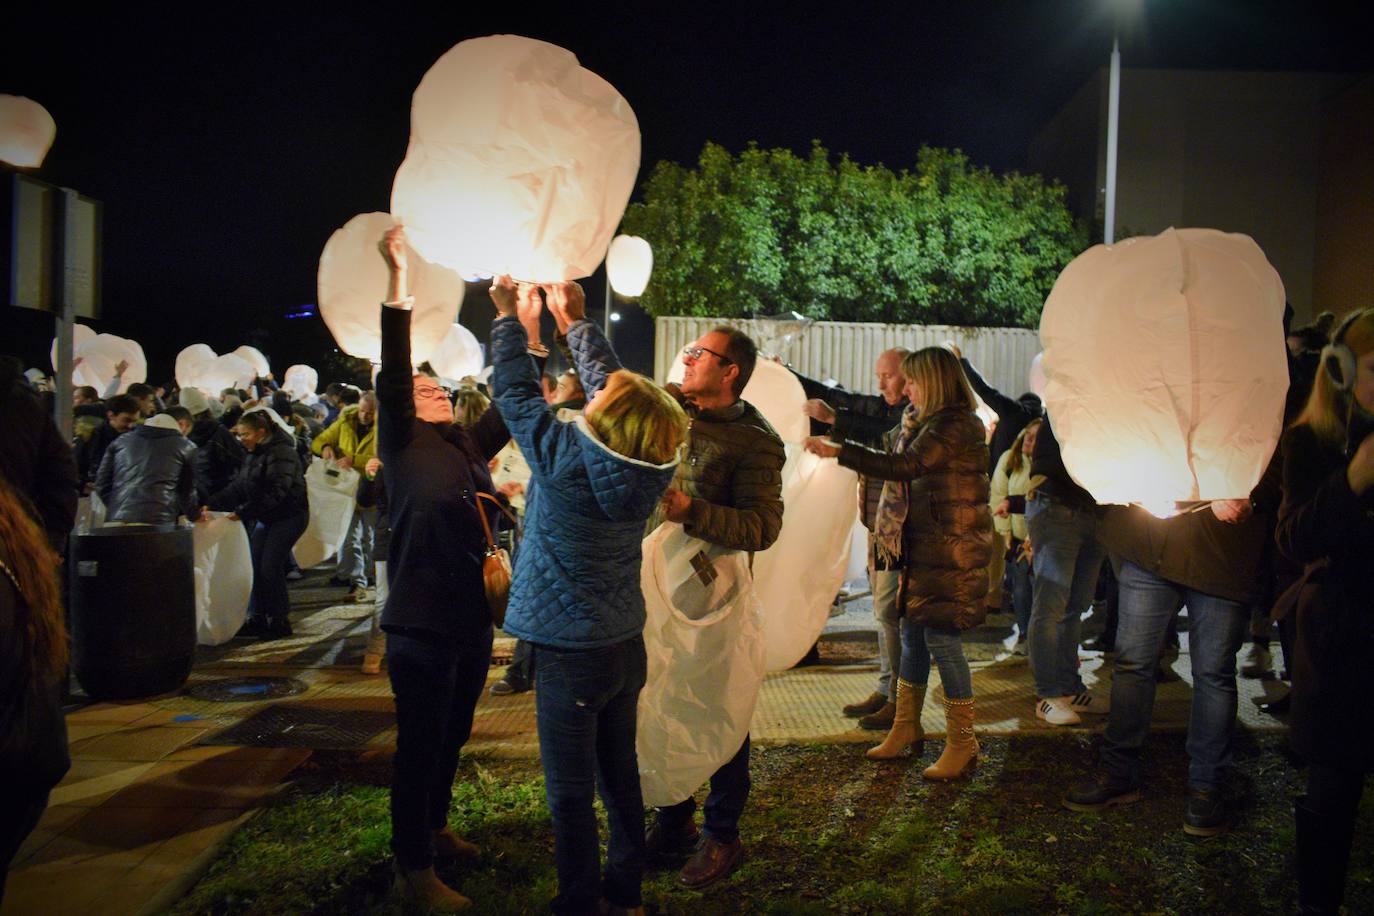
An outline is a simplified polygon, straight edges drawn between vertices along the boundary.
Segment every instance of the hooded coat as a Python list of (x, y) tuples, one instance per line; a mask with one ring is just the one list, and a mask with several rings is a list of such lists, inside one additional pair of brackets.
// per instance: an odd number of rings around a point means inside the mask
[(496, 403), (531, 470), (533, 483), (526, 509), (526, 536), (517, 555), (504, 631), (535, 644), (572, 649), (589, 649), (616, 644), (640, 635), (645, 624), (645, 607), (640, 584), (643, 528), (674, 475), (679, 460), (656, 465), (622, 455), (605, 446), (580, 414), (568, 423), (560, 422), (542, 397), (535, 363), (526, 353), (527, 335), (515, 318), (501, 318), (493, 325), (491, 338), (494, 358), (493, 387)]
[(274, 425), (270, 436), (257, 446), (248, 456), (235, 480), (225, 489), (213, 495), (209, 501), (209, 508), (219, 511), (232, 511), (247, 521), (270, 523), (284, 520), (308, 511), (306, 485), (293, 436)]

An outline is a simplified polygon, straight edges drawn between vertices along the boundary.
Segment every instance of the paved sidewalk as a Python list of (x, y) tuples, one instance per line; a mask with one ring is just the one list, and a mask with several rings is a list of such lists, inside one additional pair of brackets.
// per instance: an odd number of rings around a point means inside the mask
[[(387, 754), (396, 742), (388, 678), (363, 676), (358, 671), (371, 605), (335, 604), (343, 590), (307, 587), (293, 590), (295, 637), (271, 642), (236, 642), (203, 651), (187, 690), (245, 677), (224, 702), (180, 693), (129, 703), (97, 703), (69, 714), (73, 769), (53, 793), (47, 813), (17, 857), (0, 916), (158, 913), (197, 879), (225, 841), (316, 747), (346, 747)], [(840, 713), (840, 706), (866, 697), (874, 689), (876, 638), (866, 604), (856, 601), (844, 615), (831, 620), (820, 644), (822, 664), (771, 674), (764, 681), (751, 734), (758, 743), (875, 742), (881, 734), (862, 731)], [(1023, 657), (1008, 656), (998, 641), (1006, 632), (995, 622), (967, 637), (978, 707), (981, 734), (1051, 733), (1034, 715), (1028, 668)], [(483, 693), (466, 753), (505, 756), (536, 756), (533, 693), (498, 698)], [(1185, 729), (1191, 696), (1186, 637), (1176, 668), (1180, 679), (1159, 686), (1154, 721), (1155, 729)], [(1255, 701), (1278, 689), (1273, 681), (1240, 680), (1240, 722), (1246, 729), (1280, 729), (1283, 724), (1256, 711)], [(931, 734), (944, 733), (938, 679), (933, 677), (922, 721)], [(269, 700), (256, 684), (288, 677), (298, 694)], [(1101, 655), (1082, 654), (1085, 681), (1094, 686), (1103, 674)], [(258, 746), (235, 745), (245, 727), (256, 724)], [(508, 656), (513, 640), (498, 639), (496, 657)], [(503, 668), (493, 665), (489, 682), (499, 677)], [(1091, 717), (1083, 728), (1101, 727)]]

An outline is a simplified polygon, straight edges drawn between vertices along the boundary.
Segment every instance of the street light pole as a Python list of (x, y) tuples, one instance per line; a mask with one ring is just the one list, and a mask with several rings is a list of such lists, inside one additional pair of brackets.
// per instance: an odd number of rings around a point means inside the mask
[(1107, 135), (1105, 207), (1104, 220), (1104, 243), (1110, 244), (1114, 243), (1115, 223), (1120, 94), (1120, 58), (1119, 43), (1115, 34), (1110, 61), (1109, 97)]

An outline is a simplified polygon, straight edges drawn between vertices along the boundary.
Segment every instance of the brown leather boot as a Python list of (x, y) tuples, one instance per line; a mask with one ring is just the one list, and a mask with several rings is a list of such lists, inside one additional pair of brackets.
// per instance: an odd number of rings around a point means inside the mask
[(481, 855), (481, 849), (475, 844), (456, 835), (448, 826), (433, 832), (432, 844), (434, 857), (439, 860), (476, 859)]
[(407, 902), (434, 912), (449, 913), (465, 910), (472, 906), (472, 901), (443, 883), (436, 875), (432, 866), (426, 869), (411, 871), (403, 871), (398, 867), (394, 886), (395, 892)]
[(886, 696), (881, 693), (875, 692), (862, 702), (847, 705), (842, 708), (842, 712), (846, 717), (855, 718), (869, 715), (876, 712), (889, 702)]
[(858, 721), (859, 727), (866, 730), (881, 731), (890, 729), (894, 721), (896, 708), (894, 702), (888, 701), (876, 711), (868, 715), (861, 716)]
[(867, 751), (865, 756), (874, 760), (884, 760), (896, 758), (909, 746), (918, 745), (924, 738), (920, 720), (920, 713), (924, 702), (926, 691), (925, 685), (915, 685), (899, 677), (894, 702), (895, 711), (892, 724), (887, 736), (882, 744)]
[(691, 889), (701, 889), (731, 874), (744, 860), (744, 851), (741, 840), (737, 837), (732, 843), (722, 843), (707, 836), (679, 873), (678, 884)]
[(971, 772), (976, 765), (979, 746), (973, 733), (974, 713), (974, 698), (953, 700), (945, 699), (944, 703), (946, 715), (946, 741), (944, 749), (938, 760), (923, 771), (922, 776), (929, 780), (952, 780)]

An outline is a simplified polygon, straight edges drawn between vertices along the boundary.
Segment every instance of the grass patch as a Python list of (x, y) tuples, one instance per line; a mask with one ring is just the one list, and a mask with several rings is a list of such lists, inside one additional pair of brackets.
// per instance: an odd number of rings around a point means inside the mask
[[(645, 875), (645, 899), (662, 914), (788, 914), (1237, 912), (1278, 915), (1294, 906), (1291, 802), (1304, 778), (1281, 755), (1282, 736), (1246, 737), (1239, 745), (1233, 832), (1202, 842), (1181, 833), (1187, 766), (1182, 735), (1152, 734), (1144, 801), (1101, 815), (1074, 815), (1058, 807), (1058, 793), (1090, 768), (1091, 745), (1082, 735), (1056, 735), (987, 740), (974, 782), (942, 785), (923, 782), (916, 760), (876, 765), (864, 759), (860, 746), (793, 746), (753, 750), (753, 794), (742, 824), (747, 862), (731, 880), (697, 893), (676, 886), (676, 868), (656, 868)], [(287, 791), (236, 835), (222, 855), (174, 914), (392, 914), (387, 761), (367, 763), (345, 755), (317, 754)], [(537, 760), (466, 759), (454, 787), (453, 826), (485, 848), (481, 862), (440, 874), (477, 902), (476, 913), (521, 914), (543, 912), (556, 889), (550, 824)], [(1374, 912), (1374, 848), (1357, 838), (1345, 903), (1351, 912)], [(1374, 835), (1374, 792), (1368, 792), (1358, 838)]]

